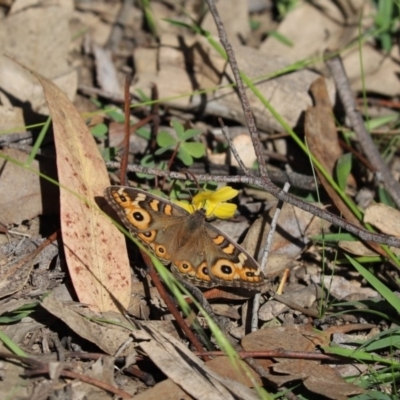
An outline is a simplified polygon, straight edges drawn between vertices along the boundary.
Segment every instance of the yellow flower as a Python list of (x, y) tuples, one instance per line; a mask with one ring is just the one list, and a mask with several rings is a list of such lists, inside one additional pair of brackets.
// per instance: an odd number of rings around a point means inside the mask
[(210, 191), (203, 191), (194, 196), (192, 203), (180, 201), (175, 202), (190, 213), (194, 213), (196, 210), (203, 209), (205, 210), (207, 219), (213, 216), (222, 219), (226, 219), (232, 217), (235, 213), (237, 206), (231, 203), (226, 203), (226, 201), (231, 199), (238, 195), (238, 191), (229, 186), (221, 188), (214, 192)]

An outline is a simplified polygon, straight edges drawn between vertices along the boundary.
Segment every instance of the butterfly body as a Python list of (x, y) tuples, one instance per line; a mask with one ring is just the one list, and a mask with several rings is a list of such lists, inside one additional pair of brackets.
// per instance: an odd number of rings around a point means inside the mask
[(143, 244), (165, 265), (171, 264), (171, 271), (177, 276), (187, 280), (197, 286), (207, 287), (220, 286), (229, 286), (240, 287), (257, 290), (264, 282), (264, 277), (257, 263), (245, 250), (226, 235), (205, 220), (205, 215), (202, 210), (198, 210), (191, 214), (184, 209), (169, 201), (141, 190), (122, 186), (111, 186), (105, 190), (105, 198), (117, 212), (122, 221), (133, 235)]

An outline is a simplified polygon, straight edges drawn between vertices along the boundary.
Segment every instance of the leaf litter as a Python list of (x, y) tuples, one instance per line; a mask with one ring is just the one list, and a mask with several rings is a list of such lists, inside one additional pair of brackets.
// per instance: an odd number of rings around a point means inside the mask
[[(11, 32), (0, 45), (0, 97), (5, 117), (0, 124), (2, 165), (0, 179), (0, 222), (7, 228), (0, 238), (1, 259), (0, 314), (2, 331), (13, 343), (3, 342), (0, 391), (2, 397), (28, 398), (34, 396), (45, 398), (68, 391), (68, 398), (122, 396), (150, 399), (168, 391), (170, 398), (260, 398), (253, 382), (270, 390), (303, 390), (338, 400), (364, 390), (344, 380), (339, 362), (301, 359), (285, 361), (276, 356), (265, 357), (251, 370), (254, 380), (246, 379), (242, 369), (236, 370), (230, 356), (204, 362), (194, 355), (158, 293), (140, 268), (140, 258), (128, 242), (129, 260), (124, 238), (101, 209), (112, 215), (102, 201), (103, 191), (112, 181), (118, 182), (115, 166), (107, 171), (105, 161), (116, 160), (123, 141), (123, 124), (106, 113), (110, 107), (118, 108), (123, 100), (124, 77), (135, 63), (135, 77), (130, 89), (135, 107), (131, 115), (132, 126), (150, 114), (164, 132), (173, 118), (177, 118), (185, 129), (197, 129), (202, 133), (189, 138), (187, 148), (195, 148), (199, 157), (180, 156), (191, 172), (218, 175), (236, 174), (238, 165), (219, 130), (216, 116), (230, 122), (235, 144), (247, 168), (254, 167), (256, 159), (238, 96), (232, 86), (231, 70), (206, 38), (181, 25), (166, 22), (166, 17), (190, 26), (200, 15), (193, 2), (187, 2), (184, 14), (173, 3), (153, 1), (147, 10), (117, 2), (72, 3), (25, 2), (16, 0), (9, 6), (4, 5), (0, 35)], [(293, 129), (303, 125), (311, 152), (333, 176), (343, 149), (331, 112), (336, 90), (321, 63), (310, 69), (293, 67), (291, 63), (320, 56), (327, 48), (342, 48), (358, 35), (358, 17), (375, 13), (363, 2), (354, 2), (353, 8), (321, 0), (315, 8), (305, 1), (279, 21), (268, 9), (248, 15), (247, 0), (219, 5), (227, 33), (232, 42), (240, 69), (257, 81), (257, 88)], [(335, 246), (322, 245), (314, 237), (333, 228), (322, 219), (286, 204), (280, 217), (267, 267), (270, 289), (274, 289), (284, 270), (291, 270), (285, 287), (286, 301), (262, 299), (257, 331), (250, 333), (247, 324), (252, 309), (241, 293), (216, 292), (213, 310), (224, 319), (227, 334), (246, 351), (257, 352), (280, 349), (318, 354), (319, 347), (331, 344), (331, 335), (341, 331), (341, 324), (364, 321), (352, 327), (359, 332), (379, 325), (375, 319), (368, 325), (355, 311), (351, 317), (314, 318), (328, 299), (361, 301), (379, 297), (345, 263), (333, 267)], [(334, 204), (346, 218), (357, 222), (320, 172), (317, 184), (327, 192), (318, 203), (314, 185), (304, 184), (311, 175), (308, 158), (296, 151), (275, 117), (248, 88), (247, 92), (264, 146), (263, 150), (272, 176), (277, 170), (291, 177), (305, 177), (291, 184), (321, 208)], [(253, 187), (243, 187), (239, 207), (242, 220), (232, 226), (238, 241), (253, 220), (246, 246), (260, 260), (276, 200), (265, 200), (265, 192)], [(389, 97), (397, 94), (396, 44), (391, 58), (369, 43), (365, 43), (367, 91)], [(130, 163), (140, 163), (142, 156), (152, 154), (155, 168), (159, 159), (166, 161), (175, 150), (157, 152), (156, 128), (148, 125), (149, 141), (132, 134), (129, 140)], [(396, 236), (395, 210), (382, 204), (367, 208), (365, 219), (383, 232)], [(25, 164), (37, 132), (31, 126), (51, 114), (53, 126), (31, 164)], [(354, 59), (358, 51), (343, 52), (353, 91), (360, 90), (360, 68)], [(288, 48), (271, 35), (262, 41), (263, 34), (250, 30), (248, 21), (264, 19), (261, 25), (289, 39), (294, 45)], [(59, 229), (58, 245), (40, 261), (36, 256), (37, 243)], [(10, 362), (12, 343), (40, 363), (35, 369), (20, 361)], [(314, 105), (309, 88), (323, 73), (326, 87)], [(342, 179), (348, 191), (362, 189), (359, 171)], [(129, 172), (130, 182), (160, 189), (161, 178), (146, 181)], [(145, 15), (155, 17), (158, 42), (144, 26)], [(86, 125), (106, 124), (109, 131), (94, 138)], [(202, 27), (216, 36), (216, 28), (209, 13)], [(162, 112), (151, 109), (146, 104), (150, 98), (162, 100)], [(169, 180), (164, 189), (186, 193)], [(27, 131), (27, 140), (8, 135)], [(178, 157), (170, 163), (178, 169), (184, 166)], [(362, 19), (364, 29), (371, 26), (371, 18)], [(30, 236), (18, 245), (18, 233)], [(371, 176), (364, 172), (362, 181), (371, 183)], [(383, 254), (381, 248), (373, 244), (374, 254)], [(210, 163), (204, 163), (202, 143)], [(98, 111), (83, 118), (81, 112)], [(312, 15), (314, 24), (303, 23)], [(392, 283), (396, 278), (382, 273)], [(152, 373), (152, 384), (144, 375)], [(317, 334), (314, 327), (326, 331)], [(302, 389), (294, 388), (300, 380)], [(360, 247), (361, 256), (368, 253)]]

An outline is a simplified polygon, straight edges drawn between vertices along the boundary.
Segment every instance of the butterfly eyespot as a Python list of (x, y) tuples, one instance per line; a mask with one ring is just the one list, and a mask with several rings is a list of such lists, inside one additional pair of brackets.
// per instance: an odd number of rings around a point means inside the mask
[(255, 270), (252, 268), (246, 267), (244, 267), (238, 271), (242, 280), (251, 283), (262, 283), (263, 281), (263, 275), (260, 270)]
[(166, 254), (166, 250), (165, 246), (161, 245), (156, 245), (156, 246), (155, 250), (157, 255), (164, 255)]
[(238, 279), (237, 273), (235, 265), (230, 261), (226, 259), (218, 259), (211, 269), (213, 277), (214, 276), (218, 279), (226, 281), (231, 281), (235, 279)]
[(230, 275), (232, 272), (232, 267), (228, 265), (222, 265), (220, 268), (221, 271), (225, 274)]
[(147, 230), (149, 227), (151, 221), (151, 217), (149, 213), (145, 210), (139, 207), (131, 206), (130, 206), (126, 208), (126, 217), (131, 225), (138, 230), (145, 231), (147, 232)]
[(127, 202), (127, 199), (124, 195), (120, 194), (119, 197), (120, 201), (124, 203)]
[(142, 222), (144, 219), (144, 217), (142, 213), (138, 211), (134, 212), (133, 211), (132, 215), (135, 220), (139, 222)]
[(156, 236), (156, 231), (152, 230), (154, 231), (149, 231), (145, 232), (137, 233), (137, 235), (139, 238), (140, 239), (146, 243), (150, 243), (153, 242)]
[(191, 263), (190, 265), (190, 262), (185, 261), (181, 261), (179, 264), (179, 268), (182, 272), (186, 272), (192, 270), (193, 268)]
[(209, 285), (207, 284), (212, 282), (209, 272), (207, 262), (203, 262), (198, 268), (196, 273), (196, 277), (198, 281), (200, 281), (207, 286)]
[(175, 264), (176, 267), (181, 274), (185, 274), (185, 275), (189, 274), (190, 275), (194, 275), (194, 269), (191, 263), (187, 261), (176, 261)]
[(207, 275), (205, 276), (209, 276), (209, 274), (207, 266), (203, 266), (201, 269), (202, 274)]

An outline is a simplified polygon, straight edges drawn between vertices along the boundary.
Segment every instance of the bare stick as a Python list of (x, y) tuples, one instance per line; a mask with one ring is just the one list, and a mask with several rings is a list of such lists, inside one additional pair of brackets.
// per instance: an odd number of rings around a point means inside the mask
[(124, 130), (124, 148), (122, 157), (121, 162), (121, 166), (120, 177), (121, 185), (126, 185), (127, 167), (128, 164), (130, 135), (130, 102), (131, 98), (129, 90), (132, 78), (132, 75), (128, 74), (125, 78), (124, 94), (125, 98), (124, 113), (125, 117)]
[[(270, 227), (263, 253), (260, 265), (262, 271), (265, 276), (267, 275), (266, 266), (269, 254), (270, 249), (272, 244), (273, 234), (275, 233), (278, 219), (283, 205), (283, 201), (279, 201), (276, 208)], [(260, 304), (261, 293), (257, 293), (254, 297), (253, 301), (253, 305), (251, 323), (251, 332), (257, 331), (258, 327), (258, 312)], [(286, 183), (283, 188), (283, 191), (287, 193), (290, 187), (290, 183)]]
[(246, 121), (257, 158), (259, 166), (260, 175), (263, 177), (268, 177), (265, 160), (263, 155), (262, 146), (259, 137), (253, 114), (249, 103), (244, 85), (240, 75), (239, 69), (236, 60), (233, 49), (228, 39), (222, 22), (218, 11), (213, 0), (207, 0), (208, 5), (217, 27), (220, 40), (227, 54), (230, 65), (234, 76)]
[(353, 94), (351, 90), (348, 78), (344, 69), (342, 61), (338, 55), (327, 59), (326, 63), (330, 69), (346, 113), (350, 121), (351, 126), (356, 133), (363, 150), (368, 159), (375, 169), (375, 176), (378, 182), (383, 184), (392, 197), (398, 208), (400, 208), (400, 185), (393, 177), (388, 167), (382, 158), (368, 131), (366, 129), (364, 122), (355, 102)]
[(221, 118), (217, 118), (222, 128), (222, 131), (228, 143), (229, 147), (232, 152), (240, 167), (246, 175), (250, 175), (250, 173), (244, 164), (243, 161), (237, 151), (230, 137), (228, 128), (223, 122)]

